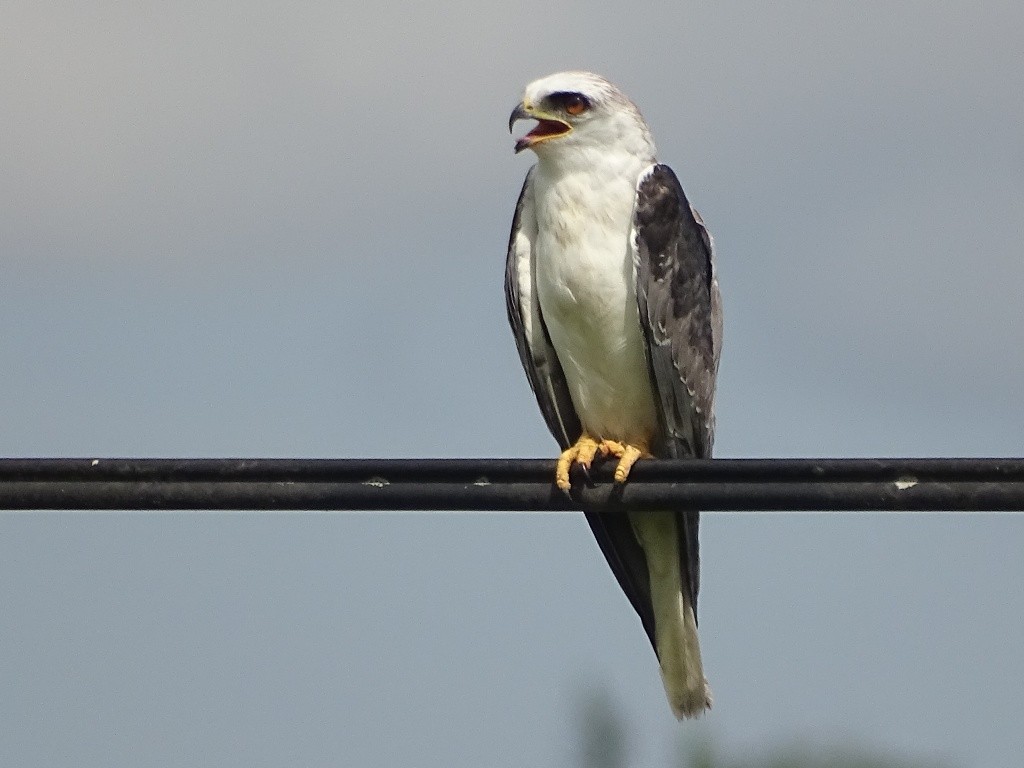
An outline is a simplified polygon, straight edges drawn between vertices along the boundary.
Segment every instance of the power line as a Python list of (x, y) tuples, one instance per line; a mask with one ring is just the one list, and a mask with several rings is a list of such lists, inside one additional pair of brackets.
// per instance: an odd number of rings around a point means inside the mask
[(1024, 459), (767, 459), (645, 460), (635, 466), (625, 487), (612, 484), (608, 462), (592, 471), (589, 478), (575, 469), (572, 499), (553, 486), (554, 461), (533, 459), (250, 459), (15, 458), (0, 460), (0, 510), (278, 510), (571, 511), (586, 508), (610, 510), (694, 507), (705, 511), (1024, 511)]

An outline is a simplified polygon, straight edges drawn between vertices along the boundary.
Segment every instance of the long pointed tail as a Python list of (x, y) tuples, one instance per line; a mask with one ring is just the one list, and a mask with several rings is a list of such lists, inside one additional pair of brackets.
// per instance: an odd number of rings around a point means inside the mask
[(664, 686), (672, 710), (678, 719), (698, 716), (711, 707), (711, 691), (704, 676), (695, 616), (681, 566), (676, 514), (672, 512), (630, 514), (630, 519), (637, 538), (645, 553), (648, 567), (655, 624), (655, 645)]

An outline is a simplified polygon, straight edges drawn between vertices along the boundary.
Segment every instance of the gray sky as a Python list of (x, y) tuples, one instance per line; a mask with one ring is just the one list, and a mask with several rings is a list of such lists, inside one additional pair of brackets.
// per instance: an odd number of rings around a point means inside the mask
[[(720, 456), (1021, 455), (1023, 369), (1019, 304), (1024, 282), (1023, 8), (1017, 3), (773, 3), (770, 12), (739, 3), (561, 4), (386, 6), (348, 3), (51, 3), (7, 2), (0, 34), (0, 326), (2, 456), (553, 456), (506, 326), (501, 284), (508, 224), (529, 157), (515, 157), (504, 125), (525, 81), (558, 69), (584, 67), (606, 74), (635, 99), (715, 236), (727, 316), (715, 445)], [(1017, 517), (706, 516), (700, 628), (716, 707), (700, 725), (674, 723), (640, 625), (578, 516), (404, 516), (54, 515), (0, 517), (0, 763), (25, 766), (562, 765), (574, 757), (579, 691), (603, 688), (624, 707), (643, 767), (662, 764), (678, 739), (708, 734), (733, 755), (788, 741), (852, 744), (977, 768), (1017, 766), (1024, 747), (1020, 637), (1024, 629), (1024, 519)]]

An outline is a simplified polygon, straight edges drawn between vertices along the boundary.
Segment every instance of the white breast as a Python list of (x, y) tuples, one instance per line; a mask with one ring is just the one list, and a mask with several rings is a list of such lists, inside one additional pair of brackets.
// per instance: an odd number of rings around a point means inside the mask
[(630, 231), (635, 197), (635, 182), (643, 168), (638, 168), (635, 175), (618, 173), (604, 177), (598, 172), (565, 175), (553, 180), (537, 167), (535, 201), (538, 230), (536, 245), (536, 288), (541, 311), (566, 376), (570, 394), (585, 430), (594, 437), (613, 439), (649, 447), (658, 426), (638, 312)]

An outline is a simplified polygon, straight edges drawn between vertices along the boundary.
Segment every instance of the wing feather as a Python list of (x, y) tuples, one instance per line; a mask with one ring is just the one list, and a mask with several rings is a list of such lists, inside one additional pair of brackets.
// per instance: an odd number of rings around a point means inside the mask
[(573, 405), (564, 373), (543, 321), (534, 285), (534, 258), (533, 247), (537, 233), (537, 225), (533, 206), (532, 167), (526, 178), (516, 206), (508, 247), (505, 282), (506, 307), (522, 365), (549, 429), (563, 449), (576, 442), (582, 430), (579, 418)]
[[(715, 383), (720, 355), (722, 329), (720, 296), (714, 269), (712, 239), (695, 210), (691, 207), (675, 174), (667, 165), (653, 165), (639, 179), (634, 217), (634, 252), (640, 321), (647, 345), (648, 360), (655, 389), (663, 442), (654, 453), (669, 457), (710, 457), (713, 448)], [(698, 513), (695, 509), (678, 511), (682, 573), (688, 576), (690, 596), (696, 612), (699, 577)]]

